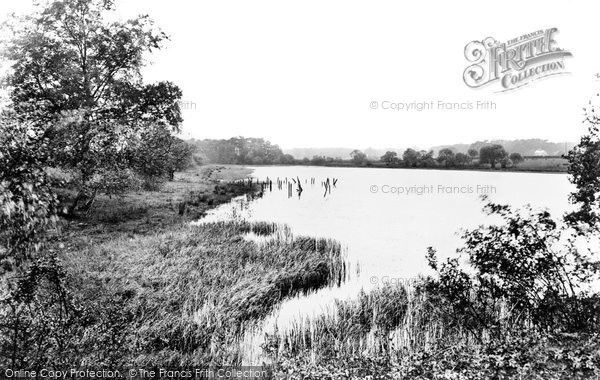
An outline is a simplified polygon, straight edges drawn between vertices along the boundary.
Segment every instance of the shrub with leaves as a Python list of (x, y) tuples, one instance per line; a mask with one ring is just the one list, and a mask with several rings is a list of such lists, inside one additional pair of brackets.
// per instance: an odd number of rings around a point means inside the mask
[(5, 113), (0, 116), (0, 253), (0, 274), (5, 270), (9, 270), (27, 260), (40, 248), (40, 234), (55, 223), (58, 204), (57, 199), (50, 187), (47, 176), (40, 163), (44, 161), (43, 152), (43, 146), (48, 142), (41, 137), (41, 131), (32, 124), (17, 122), (9, 113)]
[(551, 328), (569, 331), (590, 328), (585, 321), (589, 315), (583, 313), (585, 308), (572, 306), (577, 303), (582, 294), (579, 290), (579, 284), (590, 279), (593, 274), (585, 264), (585, 260), (574, 252), (570, 243), (560, 244), (561, 230), (547, 211), (534, 211), (529, 207), (517, 211), (507, 206), (489, 203), (484, 208), (487, 214), (501, 217), (501, 223), (478, 228), (464, 233), (465, 246), (458, 251), (466, 257), (472, 272), (468, 272), (460, 266), (457, 258), (450, 259), (440, 265), (437, 261), (435, 251), (430, 248), (429, 255), (430, 266), (438, 271), (439, 279), (430, 283), (432, 292), (441, 296), (462, 319), (462, 323), (480, 339), (484, 331), (502, 335), (508, 329), (518, 326), (532, 326), (543, 329)]
[(77, 332), (81, 323), (79, 319), (81, 313), (66, 285), (66, 274), (55, 257), (36, 259), (21, 275), (9, 292), (8, 296), (0, 299), (0, 366), (12, 365), (21, 368), (29, 368), (33, 365), (39, 366), (44, 365), (57, 366), (67, 364), (77, 351)]

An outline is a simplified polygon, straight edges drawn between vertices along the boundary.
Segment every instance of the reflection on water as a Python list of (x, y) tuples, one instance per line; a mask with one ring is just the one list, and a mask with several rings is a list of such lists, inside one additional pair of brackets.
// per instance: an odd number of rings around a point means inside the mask
[[(482, 204), (480, 196), (485, 194), (494, 202), (518, 206), (529, 204), (535, 207), (546, 208), (557, 218), (569, 209), (567, 194), (573, 189), (565, 174), (553, 174), (400, 169), (301, 167), (254, 167), (254, 178), (262, 184), (261, 197), (250, 201), (247, 197), (240, 197), (212, 211), (203, 221), (226, 219), (244, 219), (250, 221), (266, 221), (287, 225), (291, 235), (301, 235), (336, 239), (345, 247), (347, 259), (352, 265), (349, 273), (356, 274), (340, 286), (323, 289), (313, 294), (288, 300), (265, 323), (265, 329), (283, 329), (293, 324), (303, 323), (312, 316), (330, 310), (334, 299), (346, 299), (354, 296), (362, 289), (368, 290), (386, 283), (409, 283), (420, 274), (428, 273), (425, 257), (427, 247), (434, 246), (442, 257), (453, 254), (461, 244), (458, 231), (494, 221), (481, 212)], [(249, 345), (256, 345), (260, 337), (254, 335), (247, 337)], [(247, 236), (258, 241), (263, 238)]]

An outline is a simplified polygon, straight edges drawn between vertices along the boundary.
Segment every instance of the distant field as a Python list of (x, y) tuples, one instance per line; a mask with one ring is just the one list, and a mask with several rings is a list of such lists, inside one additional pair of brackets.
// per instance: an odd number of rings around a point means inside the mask
[(551, 157), (525, 157), (525, 160), (517, 165), (514, 169), (519, 170), (549, 171), (557, 171), (566, 172), (568, 167), (568, 162), (565, 158), (553, 156)]

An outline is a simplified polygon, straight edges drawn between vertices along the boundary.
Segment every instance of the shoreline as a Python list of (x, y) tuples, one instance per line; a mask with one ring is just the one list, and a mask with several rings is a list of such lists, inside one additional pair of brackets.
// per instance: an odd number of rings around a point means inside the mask
[[(286, 228), (269, 222), (223, 221), (195, 224), (206, 212), (226, 203), (239, 196), (253, 197), (260, 186), (237, 180), (249, 177), (253, 170), (244, 166), (207, 165), (176, 173), (175, 178), (156, 191), (139, 191), (118, 199), (101, 196), (89, 213), (79, 215), (76, 220), (62, 220), (63, 227), (51, 244), (49, 252), (56, 251), (65, 268), (68, 280), (65, 284), (81, 306), (82, 316), (75, 323), (76, 331), (69, 335), (69, 344), (79, 348), (73, 360), (79, 362), (92, 360), (97, 355), (118, 354), (122, 363), (143, 366), (145, 362), (167, 367), (174, 361), (197, 366), (211, 361), (233, 366), (248, 353), (237, 345), (246, 329), (261, 322), (285, 300), (329, 286), (345, 273), (341, 245), (335, 240), (309, 236), (298, 236), (292, 241), (285, 238)], [(88, 350), (85, 336), (92, 336), (95, 331), (115, 331), (110, 342), (98, 349)], [(264, 246), (243, 238), (249, 233), (275, 237), (274, 243)], [(135, 327), (123, 330), (122, 324)]]
[[(510, 168), (502, 169), (480, 168), (463, 168), (423, 167), (398, 167), (376, 166), (334, 165), (304, 165), (300, 164), (280, 165), (270, 164), (272, 165), (248, 164), (222, 164), (223, 165), (246, 167), (248, 168), (257, 167), (313, 167), (318, 168), (323, 167), (327, 168), (368, 169), (379, 169), (402, 170), (429, 170), (452, 171), (490, 172), (493, 173), (527, 173), (550, 174), (569, 174), (565, 169), (564, 171), (558, 170), (546, 170), (524, 169), (515, 170)], [(213, 164), (214, 165), (221, 165), (221, 164)]]

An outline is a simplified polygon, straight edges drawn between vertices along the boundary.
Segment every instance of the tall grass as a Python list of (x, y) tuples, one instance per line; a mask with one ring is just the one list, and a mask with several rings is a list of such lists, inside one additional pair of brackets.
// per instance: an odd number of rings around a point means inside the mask
[[(474, 345), (478, 343), (469, 332), (456, 322), (456, 316), (450, 315), (449, 310), (425, 289), (426, 278), (415, 284), (408, 285), (396, 284), (383, 285), (369, 292), (361, 291), (356, 298), (335, 301), (330, 309), (314, 318), (298, 320), (282, 331), (277, 331), (273, 334), (267, 334), (267, 343), (265, 347), (274, 356), (296, 356), (303, 352), (309, 352), (315, 364), (322, 358), (337, 356), (397, 357), (433, 348), (441, 342), (445, 344), (461, 344)], [(499, 307), (497, 316), (502, 317), (507, 311)], [(486, 331), (482, 331), (485, 339), (488, 335)]]
[(369, 292), (361, 291), (355, 299), (336, 300), (329, 310), (312, 319), (301, 319), (284, 330), (268, 336), (266, 349), (275, 354), (296, 355), (307, 350), (311, 352), (313, 357), (329, 357), (337, 355), (357, 355), (369, 352), (378, 355), (388, 351), (390, 338), (398, 328), (402, 325), (409, 314), (409, 299), (408, 290), (403, 286), (384, 286)]
[[(287, 239), (273, 239), (262, 245), (243, 238), (248, 231), (274, 234), (278, 227), (262, 223), (232, 222), (219, 222), (185, 227), (152, 235), (140, 236), (121, 236), (113, 240), (94, 245), (82, 245), (83, 249), (65, 256), (77, 292), (86, 305), (101, 311), (116, 303), (120, 306), (109, 319), (103, 321), (102, 311), (89, 323), (93, 326), (109, 326), (116, 320), (123, 320), (128, 328), (115, 341), (127, 342), (116, 349), (122, 354), (122, 362), (151, 365), (214, 364), (233, 364), (241, 362), (243, 353), (239, 351), (237, 343), (246, 328), (250, 328), (267, 315), (285, 298), (313, 291), (343, 279), (345, 269), (340, 244), (331, 240), (302, 237)], [(98, 362), (93, 351), (86, 358), (91, 362)], [(112, 349), (109, 345), (101, 350)]]
[[(361, 378), (375, 375), (379, 378), (505, 378), (509, 379), (528, 378), (595, 378), (600, 372), (600, 341), (597, 333), (569, 334), (542, 332), (529, 327), (526, 322), (506, 327), (506, 336), (498, 337), (484, 327), (479, 339), (467, 329), (458, 316), (427, 288), (427, 278), (414, 285), (384, 285), (368, 293), (362, 292), (354, 299), (338, 300), (331, 309), (313, 319), (299, 320), (284, 331), (267, 334), (264, 349), (274, 358), (279, 374), (293, 374), (305, 379), (338, 378)], [(510, 319), (510, 311), (501, 303), (495, 311), (499, 319)]]

